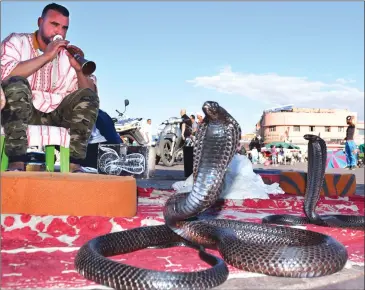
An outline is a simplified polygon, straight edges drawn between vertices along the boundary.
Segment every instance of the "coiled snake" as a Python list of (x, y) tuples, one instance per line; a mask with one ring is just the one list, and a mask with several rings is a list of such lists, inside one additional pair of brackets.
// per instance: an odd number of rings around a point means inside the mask
[(304, 137), (308, 142), (308, 172), (306, 190), (305, 194), (304, 209), (305, 217), (301, 217), (289, 215), (274, 215), (268, 216), (263, 219), (263, 223), (272, 223), (286, 225), (314, 224), (316, 225), (328, 227), (351, 228), (360, 230), (364, 230), (365, 220), (364, 216), (342, 215), (318, 215), (315, 211), (316, 206), (320, 196), (320, 192), (324, 181), (327, 155), (327, 147), (325, 141), (317, 135), (306, 134)]
[[(193, 170), (194, 182), (192, 191), (187, 194), (176, 194), (170, 197), (164, 208), (165, 225), (142, 227), (109, 234), (92, 239), (81, 247), (75, 259), (75, 268), (84, 277), (97, 283), (117, 289), (206, 289), (221, 285), (228, 277), (227, 263), (234, 267), (247, 271), (282, 277), (315, 277), (331, 274), (341, 270), (347, 261), (348, 255), (345, 247), (334, 239), (326, 235), (315, 232), (281, 226), (243, 222), (223, 219), (201, 220), (199, 215), (214, 204), (220, 195), (226, 170), (238, 147), (241, 131), (240, 126), (232, 116), (216, 102), (204, 102), (203, 109), (206, 116), (197, 134), (197, 141), (194, 147), (194, 166)], [(143, 269), (117, 262), (107, 258), (109, 256), (126, 253), (149, 247), (166, 247), (179, 244), (197, 248), (201, 258), (213, 267), (192, 273), (178, 272), (167, 272)], [(217, 249), (223, 258), (219, 258), (205, 252), (205, 248)], [(317, 176), (316, 170), (309, 173), (315, 183), (323, 181), (323, 176)], [(315, 156), (309, 156), (310, 161)]]

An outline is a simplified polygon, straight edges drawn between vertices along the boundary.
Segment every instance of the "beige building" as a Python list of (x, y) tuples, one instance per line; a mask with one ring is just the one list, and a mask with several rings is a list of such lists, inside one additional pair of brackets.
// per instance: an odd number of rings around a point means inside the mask
[(264, 143), (268, 143), (277, 141), (284, 142), (291, 142), (297, 145), (303, 145), (308, 143), (303, 137), (306, 134), (313, 134), (318, 135), (325, 140), (328, 145), (343, 145), (347, 127), (346, 118), (349, 114), (355, 116), (356, 123), (356, 133), (355, 140), (357, 144), (364, 143), (364, 122), (357, 122), (357, 113), (349, 111), (345, 109), (325, 109), (297, 108), (290, 105), (284, 107), (271, 109), (264, 111), (262, 116), (256, 127), (257, 132), (263, 139)]
[(241, 140), (244, 141), (250, 141), (254, 138), (256, 137), (256, 133), (249, 133), (241, 135)]

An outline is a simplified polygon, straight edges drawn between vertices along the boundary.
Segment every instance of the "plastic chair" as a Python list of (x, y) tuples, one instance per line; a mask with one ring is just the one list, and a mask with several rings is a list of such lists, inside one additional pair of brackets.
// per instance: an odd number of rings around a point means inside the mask
[[(65, 128), (61, 127), (37, 125), (28, 125), (27, 133), (28, 143), (28, 147), (35, 146), (45, 147), (45, 160), (46, 170), (50, 172), (54, 172), (55, 164), (54, 156), (55, 150), (55, 146), (58, 145), (60, 146), (60, 172), (64, 173), (69, 172), (70, 156), (69, 148), (70, 140), (69, 130)], [(3, 133), (3, 128), (1, 128), (0, 148), (1, 152), (1, 166), (0, 171), (6, 171), (8, 167), (8, 157), (5, 153), (5, 137)]]

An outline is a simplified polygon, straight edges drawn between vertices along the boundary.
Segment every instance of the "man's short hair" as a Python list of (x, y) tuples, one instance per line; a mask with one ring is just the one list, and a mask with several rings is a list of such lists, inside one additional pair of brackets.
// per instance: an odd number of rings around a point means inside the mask
[(195, 115), (193, 115), (189, 116), (193, 119), (195, 119)]
[(62, 14), (63, 16), (68, 17), (69, 17), (69, 12), (67, 8), (61, 5), (55, 3), (51, 3), (44, 7), (43, 11), (41, 16), (44, 18), (49, 10), (54, 10)]
[(151, 119), (147, 119), (147, 123), (149, 121), (151, 121)]
[(348, 121), (353, 119), (353, 116), (350, 116), (350, 115), (346, 117), (346, 121), (347, 119)]

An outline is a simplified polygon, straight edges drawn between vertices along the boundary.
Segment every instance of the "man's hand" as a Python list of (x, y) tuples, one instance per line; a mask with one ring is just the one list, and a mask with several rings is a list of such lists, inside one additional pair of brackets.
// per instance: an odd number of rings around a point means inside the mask
[(5, 106), (6, 102), (5, 95), (1, 86), (0, 87), (0, 93), (1, 97), (0, 104), (1, 108), (0, 110), (2, 110)]
[(66, 55), (68, 56), (70, 63), (70, 65), (74, 68), (76, 72), (81, 72), (82, 69), (81, 66), (73, 56), (67, 51), (66, 50)]
[(47, 59), (48, 61), (52, 61), (62, 49), (63, 49), (68, 45), (69, 41), (65, 40), (56, 40), (51, 42), (47, 45), (47, 46), (45, 50), (44, 55)]

